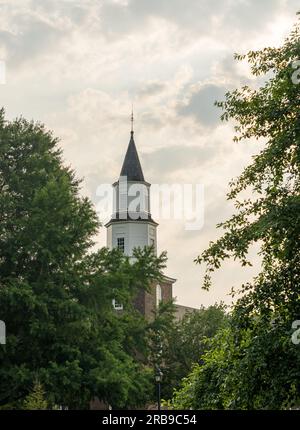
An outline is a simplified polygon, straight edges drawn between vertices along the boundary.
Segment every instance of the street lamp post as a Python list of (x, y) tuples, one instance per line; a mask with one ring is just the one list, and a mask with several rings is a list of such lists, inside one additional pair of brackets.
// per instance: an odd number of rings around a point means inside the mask
[(155, 378), (157, 385), (157, 400), (158, 410), (161, 410), (161, 386), (162, 378), (163, 374), (159, 367), (157, 365), (156, 369), (156, 373)]

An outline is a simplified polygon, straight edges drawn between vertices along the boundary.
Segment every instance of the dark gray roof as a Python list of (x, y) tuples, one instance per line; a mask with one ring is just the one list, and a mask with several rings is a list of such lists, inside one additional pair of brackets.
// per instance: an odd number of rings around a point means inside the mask
[(121, 171), (120, 176), (126, 176), (128, 181), (144, 181), (144, 177), (137, 151), (135, 144), (132, 130), (130, 140), (125, 157)]

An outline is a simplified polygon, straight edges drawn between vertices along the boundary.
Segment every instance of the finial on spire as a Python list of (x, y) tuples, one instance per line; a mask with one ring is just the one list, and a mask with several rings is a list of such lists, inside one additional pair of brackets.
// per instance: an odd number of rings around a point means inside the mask
[(132, 103), (132, 107), (131, 120), (131, 134), (135, 133), (134, 132), (133, 127), (134, 118), (133, 111), (133, 105)]

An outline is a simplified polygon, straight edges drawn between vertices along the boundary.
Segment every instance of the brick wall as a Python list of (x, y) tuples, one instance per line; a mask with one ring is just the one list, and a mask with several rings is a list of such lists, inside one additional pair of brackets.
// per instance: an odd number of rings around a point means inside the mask
[[(135, 300), (135, 306), (150, 322), (153, 318), (153, 312), (156, 307), (156, 283), (151, 286), (149, 292), (142, 290), (139, 292)], [(172, 297), (172, 283), (165, 281), (160, 283), (162, 295), (162, 301), (164, 302), (171, 301)]]

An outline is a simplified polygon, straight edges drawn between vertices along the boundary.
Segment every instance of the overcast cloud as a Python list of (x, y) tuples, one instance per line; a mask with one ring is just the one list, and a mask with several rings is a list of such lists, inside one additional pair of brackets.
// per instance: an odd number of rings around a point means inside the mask
[[(227, 185), (230, 179), (238, 174), (260, 148), (261, 143), (232, 144), (233, 124), (222, 124), (219, 119), (220, 113), (214, 105), (216, 99), (221, 100), (226, 91), (247, 83), (255, 84), (246, 65), (233, 61), (233, 54), (272, 45), (279, 45), (290, 30), (300, 8), (297, 0), (119, 0), (0, 0), (0, 60), (6, 61), (6, 85), (0, 85), (0, 105), (4, 105), (9, 119), (20, 115), (44, 122), (60, 138), (66, 162), (73, 165), (80, 177), (84, 177), (82, 192), (97, 203), (96, 191), (98, 184), (114, 182), (118, 177), (129, 139), (131, 102), (135, 105), (135, 137), (146, 180), (152, 183), (203, 183), (205, 188), (205, 222), (202, 231), (189, 232), (184, 229), (184, 221), (157, 220), (160, 224), (158, 232), (159, 249), (169, 251), (167, 274), (178, 279), (174, 290), (179, 303), (192, 306), (206, 305), (222, 300), (230, 303), (231, 299), (227, 295), (233, 285), (237, 286), (255, 275), (256, 269), (241, 269), (236, 262), (230, 262), (214, 277), (215, 287), (208, 293), (201, 290), (203, 269), (193, 263), (193, 259), (213, 240), (221, 233), (214, 227), (233, 213), (232, 203), (226, 201)], [(105, 245), (105, 229), (102, 228), (98, 238), (99, 246)], [(253, 249), (253, 262), (259, 263)]]

